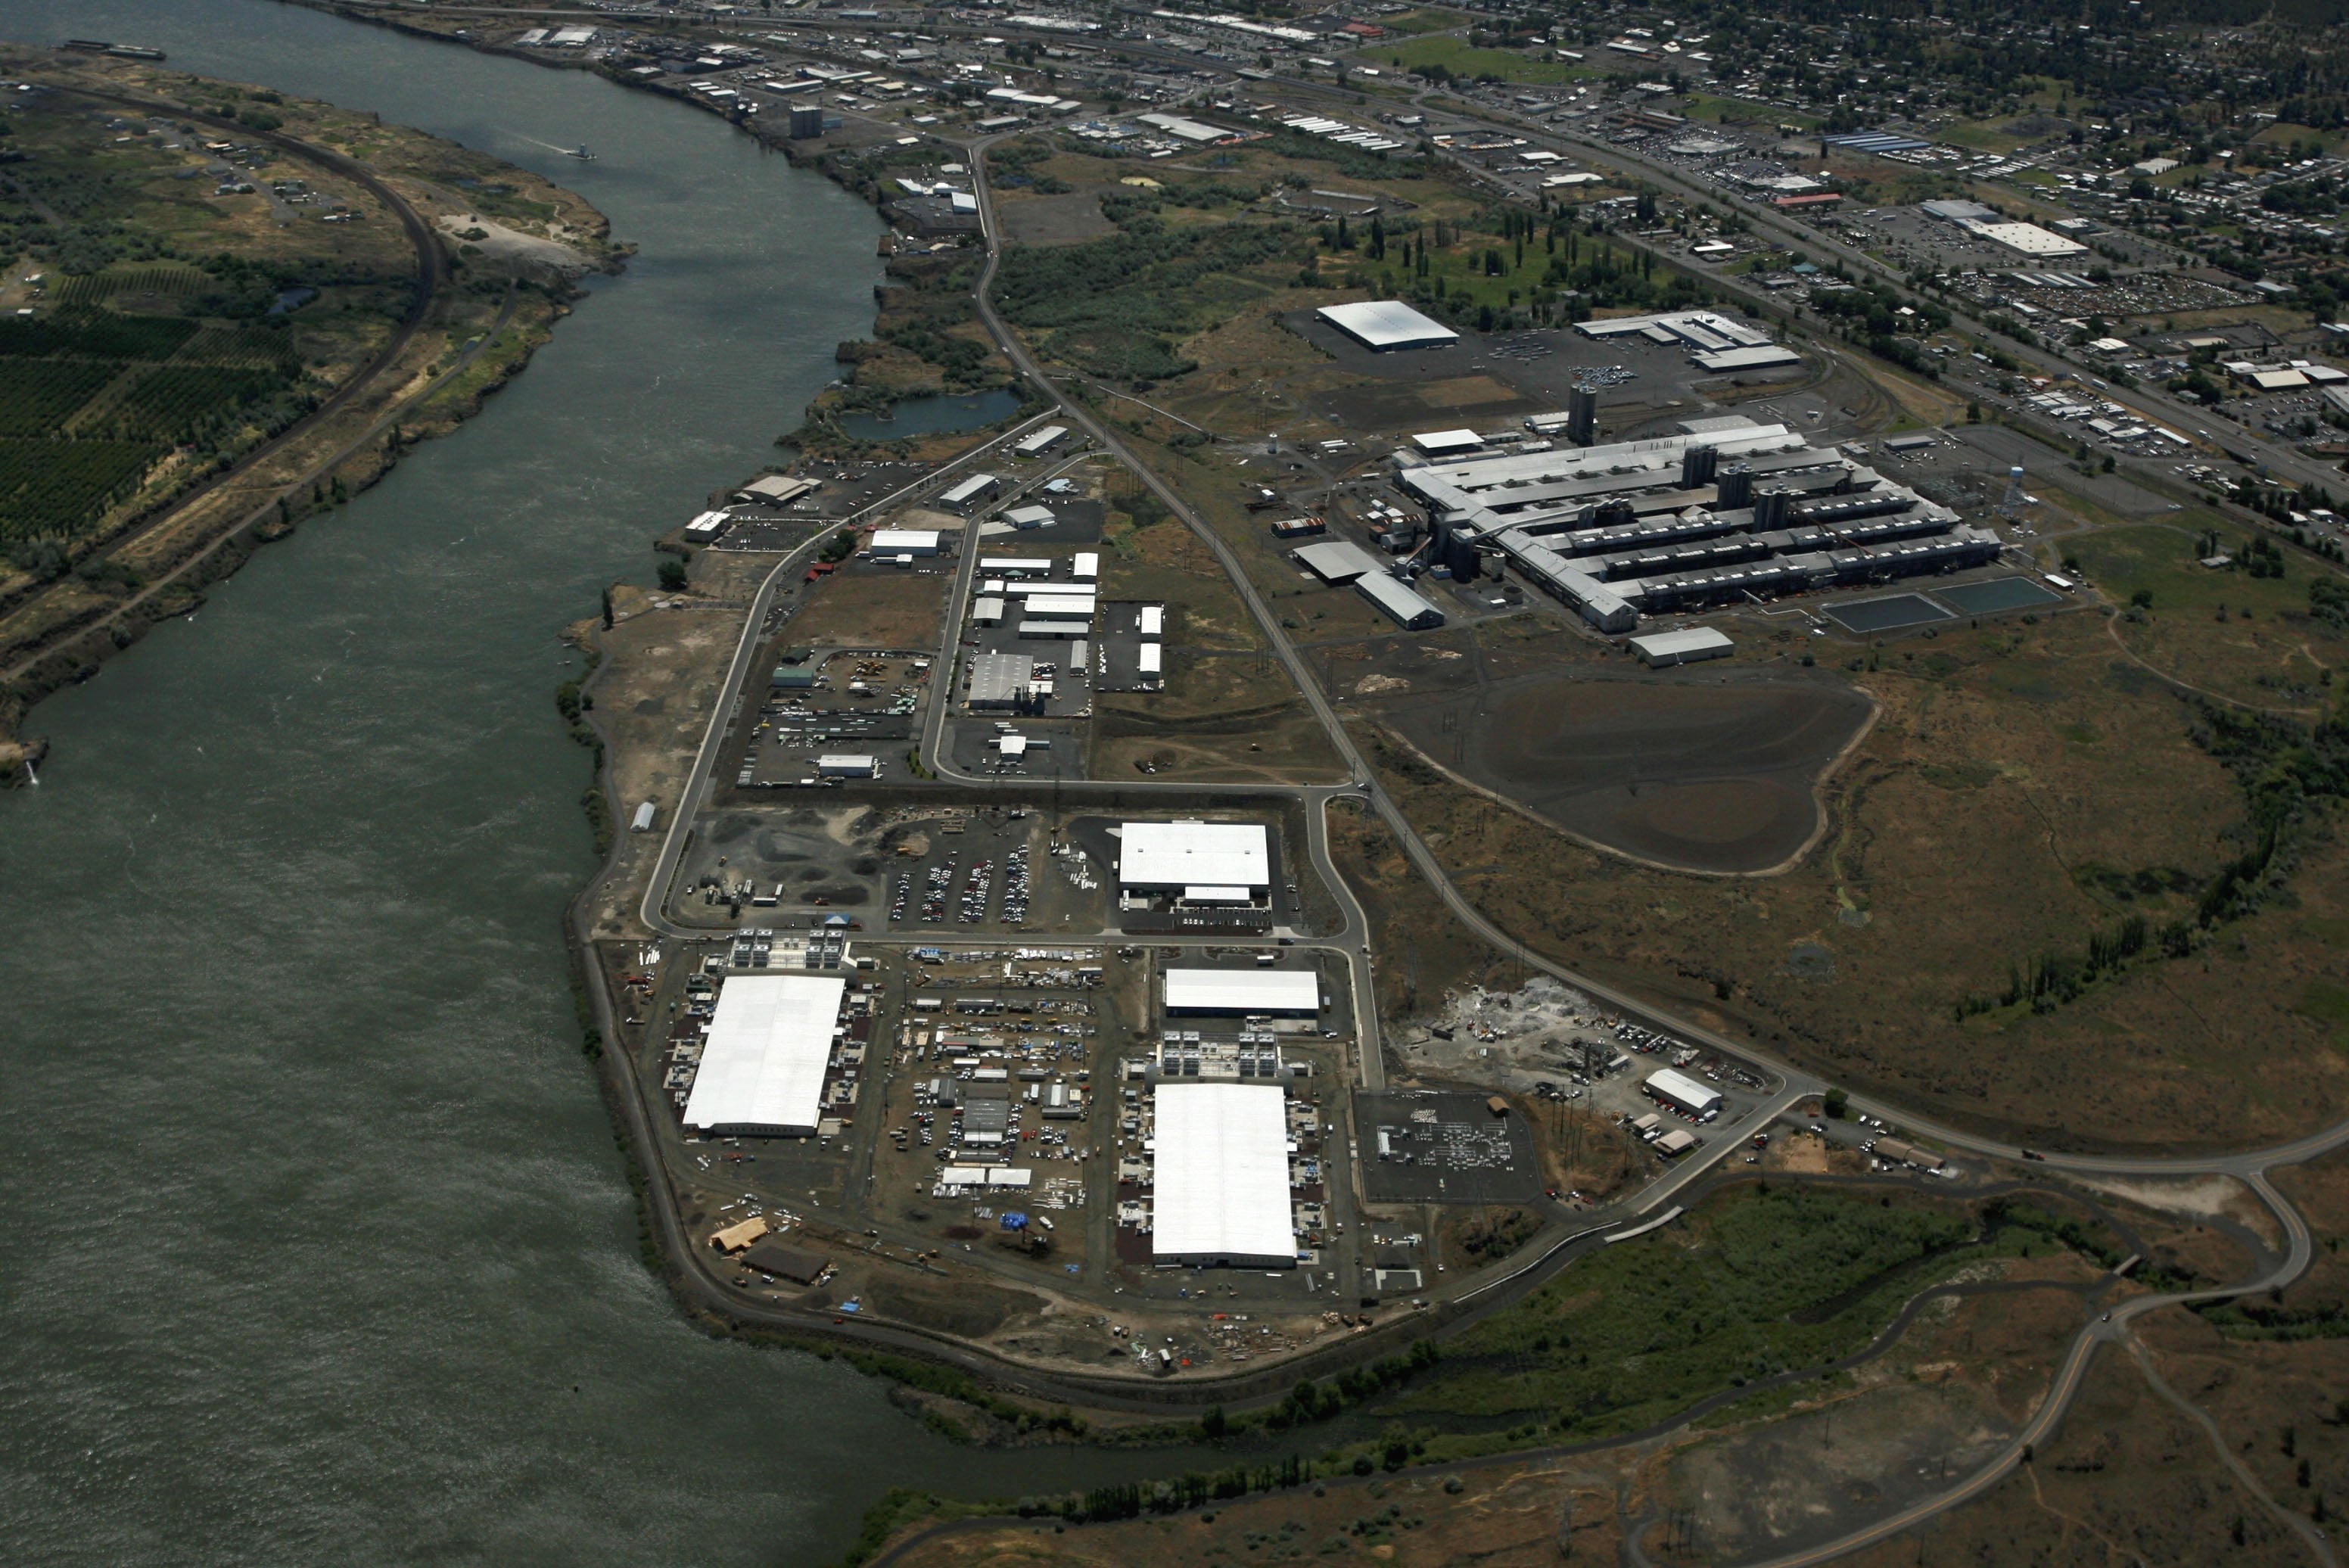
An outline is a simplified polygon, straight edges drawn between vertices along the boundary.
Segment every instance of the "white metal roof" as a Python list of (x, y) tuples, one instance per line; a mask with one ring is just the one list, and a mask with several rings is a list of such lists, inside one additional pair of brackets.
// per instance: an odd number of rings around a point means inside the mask
[(1138, 628), (1140, 634), (1145, 637), (1155, 637), (1163, 634), (1164, 618), (1164, 605), (1150, 604), (1141, 607), (1138, 617)]
[(1162, 652), (1163, 645), (1155, 643), (1145, 643), (1139, 645), (1138, 654), (1138, 673), (1144, 675), (1159, 675), (1163, 673)]
[(1082, 552), (1075, 553), (1071, 561), (1071, 576), (1080, 579), (1097, 578), (1099, 574), (1100, 556), (1099, 552)]
[(875, 553), (899, 552), (935, 552), (939, 549), (941, 535), (939, 531), (885, 529), (875, 531), (872, 537), (871, 547)]
[(1121, 829), (1120, 881), (1125, 886), (1170, 887), (1206, 884), (1265, 887), (1269, 885), (1268, 831), (1262, 823), (1208, 823), (1194, 821), (1127, 821)]
[(1422, 432), (1411, 437), (1413, 444), (1423, 451), (1431, 453), (1444, 453), (1474, 450), (1484, 445), (1482, 439), (1474, 429), (1463, 428), (1444, 430)]
[(1408, 627), (1420, 624), (1430, 615), (1437, 624), (1444, 619), (1440, 609), (1409, 586), (1382, 573), (1364, 573), (1354, 582), (1357, 590), (1402, 624)]
[(1694, 353), (1691, 358), (1702, 368), (1715, 371), (1760, 368), (1799, 362), (1800, 355), (1792, 350), (1779, 346), (1754, 346)]
[(872, 772), (877, 770), (877, 759), (870, 754), (823, 754), (818, 758), (817, 766), (820, 772)]
[(941, 500), (947, 504), (959, 504), (988, 493), (997, 483), (996, 476), (979, 472), (959, 481), (941, 496)]
[(1154, 1254), (1160, 1258), (1294, 1264), (1295, 1240), (1290, 1211), (1284, 1091), (1276, 1085), (1185, 1083), (1159, 1085), (1154, 1091), (1154, 1190), (1153, 1228)]
[(1630, 638), (1630, 646), (1643, 657), (1671, 657), (1733, 647), (1733, 640), (1714, 628), (1701, 627), (1686, 630), (1663, 632)]
[(820, 1121), (823, 1081), (846, 983), (843, 977), (808, 975), (737, 975), (723, 984), (685, 1112), (685, 1123), (702, 1130), (811, 1134)]
[(1040, 594), (1025, 598), (1026, 614), (1034, 617), (1071, 616), (1090, 618), (1095, 611), (1096, 602), (1091, 594)]
[(1339, 584), (1350, 582), (1368, 573), (1383, 571), (1382, 563), (1378, 557), (1349, 541), (1332, 540), (1301, 547), (1291, 552), (1293, 558), (1327, 582)]
[(1310, 970), (1254, 968), (1244, 970), (1169, 968), (1165, 975), (1165, 1003), (1170, 1011), (1225, 1013), (1244, 1016), (1263, 1014), (1309, 1015), (1319, 1011), (1320, 984), (1318, 974)]
[(1667, 1099), (1693, 1113), (1700, 1114), (1719, 1105), (1723, 1098), (1720, 1092), (1710, 1086), (1671, 1068), (1663, 1068), (1650, 1076), (1644, 1085), (1651, 1093)]
[(1332, 305), (1320, 308), (1317, 315), (1372, 348), (1383, 348), (1429, 346), (1456, 342), (1457, 335), (1400, 301), (1381, 301)]

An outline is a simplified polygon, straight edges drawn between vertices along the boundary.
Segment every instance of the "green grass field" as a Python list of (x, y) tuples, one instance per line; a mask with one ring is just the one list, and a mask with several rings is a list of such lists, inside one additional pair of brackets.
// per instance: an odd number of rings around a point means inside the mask
[(1501, 1311), (1445, 1346), (1440, 1363), (1395, 1393), (1366, 1399), (1359, 1417), (1413, 1428), (1431, 1423), (1426, 1457), (1446, 1459), (1632, 1429), (1667, 1417), (1711, 1393), (1842, 1358), (1868, 1345), (1909, 1299), (1964, 1263), (2061, 1250), (2054, 1238), (2015, 1223), (1984, 1240), (1976, 1216), (1961, 1209), (1916, 1206), (1899, 1199), (1759, 1183), (1722, 1194), (1655, 1235), (1586, 1256), (1522, 1304)]

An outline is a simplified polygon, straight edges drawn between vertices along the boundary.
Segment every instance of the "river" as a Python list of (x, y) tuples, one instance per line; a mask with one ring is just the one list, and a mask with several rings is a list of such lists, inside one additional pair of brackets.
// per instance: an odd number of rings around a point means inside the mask
[[(594, 862), (576, 800), (588, 775), (551, 701), (570, 664), (554, 636), (618, 576), (650, 577), (649, 540), (756, 465), (832, 373), (833, 345), (869, 330), (875, 221), (865, 205), (702, 114), (577, 73), (547, 71), (259, 0), (0, 0), (0, 35), (36, 43), (88, 36), (165, 48), (171, 66), (378, 111), (550, 174), (590, 198), (641, 251), (623, 276), (605, 280), (479, 419), (415, 452), (379, 487), (262, 552), (208, 602), (33, 715), (57, 745), (38, 788), (0, 797), (0, 1061), (8, 1118), (0, 1182), (0, 1557), (45, 1563), (384, 1562), (816, 1563), (836, 1555), (885, 1485), (1011, 1494), (1165, 1470), (1172, 1456), (957, 1449), (895, 1411), (881, 1386), (828, 1361), (712, 1340), (687, 1326), (636, 1258), (636, 1219), (607, 1119), (576, 1044), (557, 919)], [(584, 165), (554, 150), (585, 140), (603, 156)]]

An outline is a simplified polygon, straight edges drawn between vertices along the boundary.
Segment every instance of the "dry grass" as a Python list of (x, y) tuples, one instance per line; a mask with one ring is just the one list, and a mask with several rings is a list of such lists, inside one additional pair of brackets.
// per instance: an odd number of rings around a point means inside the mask
[(942, 635), (947, 577), (922, 574), (842, 572), (824, 580), (812, 593), (809, 603), (788, 625), (789, 641), (812, 645), (887, 649), (935, 647)]
[[(2329, 827), (2313, 836), (2292, 886), (2298, 909), (2271, 906), (2188, 960), (2147, 963), (2044, 1016), (2012, 1008), (1959, 1026), (1952, 1012), (1960, 997), (2002, 987), (2009, 965), (2051, 950), (2077, 953), (2090, 931), (2139, 913), (2156, 925), (2188, 912), (2189, 897), (2141, 890), (2140, 871), (2189, 890), (2233, 854), (2243, 810), (2235, 781), (2187, 738), (2191, 713), (2175, 694), (2116, 653), (2095, 615), (2071, 614), (1889, 647), (1857, 676), (1885, 704), (1885, 717), (1826, 791), (1832, 824), (1822, 848), (1783, 876), (1730, 882), (1637, 869), (1580, 849), (1516, 816), (1469, 800), (1377, 733), (1357, 729), (1374, 761), (1471, 896), (1516, 934), (1569, 963), (1764, 1044), (1847, 1083), (1965, 1122), (2064, 1145), (2241, 1144), (2306, 1130), (2349, 1109), (2349, 1064), (2328, 1042), (2326, 976), (2337, 971), (2349, 894), (2349, 854)], [(1797, 973), (1788, 961), (1800, 944), (1831, 958), (1832, 977)]]

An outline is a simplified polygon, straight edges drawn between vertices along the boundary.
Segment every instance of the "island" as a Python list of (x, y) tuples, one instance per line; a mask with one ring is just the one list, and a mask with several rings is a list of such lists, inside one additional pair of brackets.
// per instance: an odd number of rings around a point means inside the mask
[(185, 615), (256, 547), (371, 484), (413, 443), (452, 428), (524, 365), (573, 299), (579, 276), (622, 263), (602, 215), (575, 195), (523, 170), (414, 130), (270, 91), (185, 76), (130, 54), (0, 49), (0, 76), (12, 83), (0, 119), (0, 776), (22, 783), (37, 767), (45, 744), (22, 733), (27, 710), (171, 617)]

